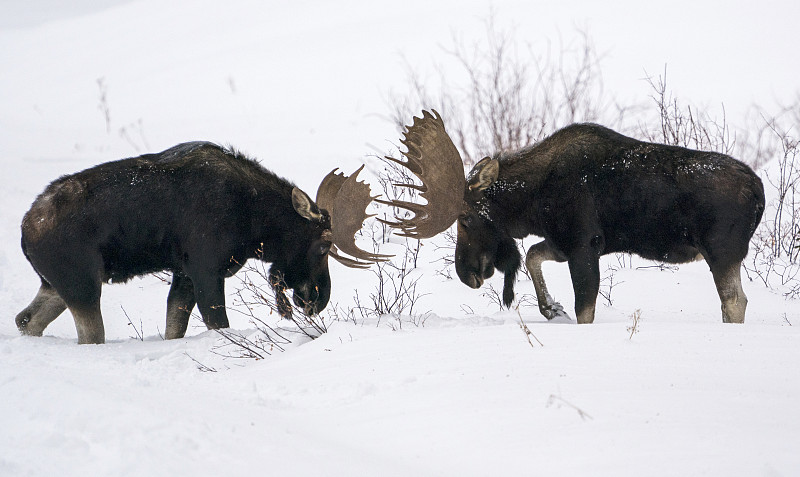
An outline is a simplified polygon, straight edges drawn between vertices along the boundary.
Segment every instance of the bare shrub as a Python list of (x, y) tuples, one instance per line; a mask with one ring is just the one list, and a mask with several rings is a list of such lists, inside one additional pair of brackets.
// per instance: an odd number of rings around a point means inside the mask
[(718, 119), (713, 117), (708, 113), (696, 107), (681, 104), (667, 87), (667, 72), (665, 67), (664, 73), (655, 78), (649, 75), (646, 79), (653, 92), (651, 97), (657, 109), (658, 117), (658, 128), (653, 129), (649, 123), (640, 124), (640, 131), (644, 138), (649, 141), (701, 150), (720, 152), (726, 154), (732, 154), (736, 145), (736, 135), (731, 130), (726, 118), (724, 104), (722, 106), (722, 118)]
[(757, 278), (766, 286), (771, 287), (777, 285), (784, 287), (783, 291), (786, 296), (794, 298), (800, 297), (800, 163), (800, 141), (797, 136), (800, 129), (800, 98), (792, 106), (784, 108), (777, 116), (768, 117), (763, 110), (759, 110), (759, 116), (765, 125), (757, 132), (755, 142), (750, 144), (750, 149), (761, 158), (773, 156), (774, 164), (768, 164), (764, 172), (765, 188), (773, 194), (767, 193), (768, 199), (761, 223), (752, 240), (750, 260), (745, 265), (745, 271), (751, 280)]
[[(214, 330), (222, 339), (211, 351), (226, 358), (263, 359), (276, 352), (285, 351), (286, 347), (294, 342), (292, 336), (298, 336), (304, 340), (313, 340), (327, 332), (327, 324), (323, 315), (312, 316), (307, 314), (302, 307), (298, 307), (284, 296), (276, 293), (276, 288), (280, 290), (285, 289), (285, 285), (271, 283), (270, 274), (266, 263), (259, 260), (247, 261), (236, 276), (240, 283), (236, 290), (232, 310), (247, 317), (254, 330), (242, 331), (230, 329), (220, 329)], [(280, 318), (279, 307), (292, 309), (291, 315)], [(279, 325), (280, 320), (289, 321), (291, 325)]]
[[(514, 29), (499, 30), (492, 15), (485, 23), (486, 37), (482, 41), (469, 44), (454, 35), (451, 46), (443, 51), (457, 66), (455, 71), (438, 71), (438, 82), (424, 81), (417, 69), (408, 64), (406, 70), (411, 90), (407, 93), (390, 95), (392, 118), (399, 128), (422, 109), (435, 108), (448, 118), (448, 129), (467, 167), (471, 167), (482, 157), (498, 152), (513, 150), (532, 144), (561, 127), (577, 121), (597, 121), (603, 118), (607, 123), (618, 124), (626, 111), (605, 96), (599, 65), (600, 58), (588, 34), (581, 30), (576, 41), (542, 49), (529, 45), (520, 49)], [(608, 117), (608, 110), (617, 110), (617, 117)], [(439, 89), (434, 91), (428, 86), (434, 82)]]
[[(283, 290), (287, 288), (280, 277), (271, 277), (265, 263), (261, 261), (252, 261), (247, 263), (237, 275), (240, 279), (241, 285), (236, 292), (235, 304), (242, 306), (246, 310), (236, 309), (246, 315), (258, 327), (262, 326), (271, 331), (271, 327), (264, 321), (263, 317), (274, 314), (280, 315), (279, 308), (291, 308), (291, 313), (283, 318), (293, 323), (297, 329), (287, 329), (287, 331), (303, 335), (309, 339), (315, 339), (328, 331), (324, 315), (308, 315), (302, 307), (297, 306), (284, 295), (276, 293), (276, 289)], [(278, 284), (270, 282), (274, 280), (279, 280)]]
[[(379, 324), (381, 317), (388, 316), (394, 317), (398, 326), (402, 328), (402, 316), (406, 316), (408, 321), (416, 325), (423, 325), (429, 313), (419, 313), (416, 307), (418, 300), (428, 294), (421, 292), (418, 288), (418, 282), (422, 276), (417, 270), (421, 244), (420, 240), (403, 238), (403, 252), (387, 261), (377, 263), (369, 270), (376, 276), (375, 286), (368, 296), (369, 301), (363, 302), (357, 291), (354, 297), (355, 303), (354, 310), (358, 312), (362, 318), (376, 317)], [(382, 243), (387, 243), (389, 231), (384, 225), (378, 226), (373, 225), (370, 230), (374, 250), (377, 251)], [(345, 316), (354, 316), (353, 310), (344, 311)]]
[(600, 286), (598, 292), (600, 296), (604, 299), (605, 305), (609, 307), (613, 306), (612, 292), (615, 287), (625, 282), (615, 281), (615, 273), (620, 269), (613, 265), (608, 265), (604, 275), (600, 280)]
[(502, 298), (502, 294), (491, 284), (489, 284), (488, 288), (485, 288), (485, 291), (481, 293), (481, 296), (485, 298), (492, 304), (502, 310), (504, 307)]
[(768, 162), (785, 154), (785, 142), (787, 138), (791, 144), (791, 136), (797, 136), (800, 125), (800, 94), (790, 105), (782, 105), (778, 107), (777, 112), (771, 112), (759, 105), (752, 106), (746, 124), (746, 133), (745, 140), (740, 142), (739, 153), (742, 157), (747, 157), (749, 162), (756, 168), (762, 168)]

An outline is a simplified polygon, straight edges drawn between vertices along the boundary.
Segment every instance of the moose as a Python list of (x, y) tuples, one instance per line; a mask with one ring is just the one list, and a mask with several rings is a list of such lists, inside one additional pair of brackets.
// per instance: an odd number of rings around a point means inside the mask
[(676, 264), (704, 259), (708, 264), (720, 298), (723, 323), (744, 323), (747, 300), (741, 285), (740, 267), (765, 207), (764, 185), (750, 167), (726, 155), (640, 141), (595, 124), (573, 124), (560, 130), (536, 144), (516, 151), (499, 153), (479, 161), (465, 177), (461, 157), (445, 129), (441, 116), (434, 110), (413, 118), (413, 124), (405, 129), (401, 143), (406, 146), (405, 160), (386, 157), (413, 172), (422, 184), (397, 184), (418, 190), (428, 204), (400, 200), (378, 201), (412, 212), (387, 223), (401, 230), (401, 235), (421, 239), (433, 237), (457, 222), (457, 236), (454, 263), (461, 282), (476, 289), (497, 270), (504, 273), (503, 303), (509, 307), (514, 299), (514, 286), (522, 258), (514, 240), (534, 235), (545, 239), (529, 248), (525, 262), (533, 282), (540, 312), (548, 319), (567, 314), (548, 292), (540, 265), (545, 261), (567, 262), (574, 291), (577, 323), (593, 323), (600, 280), (599, 256), (617, 252), (633, 253), (650, 260)]
[[(181, 143), (162, 152), (109, 162), (55, 180), (38, 196), (22, 220), (22, 251), (41, 279), (41, 287), (30, 305), (16, 316), (16, 325), (23, 334), (41, 336), (47, 326), (69, 307), (77, 329), (78, 343), (104, 343), (105, 335), (100, 305), (101, 284), (121, 282), (153, 272), (171, 271), (172, 283), (168, 294), (165, 337), (171, 339), (184, 337), (192, 310), (196, 304), (208, 329), (228, 328), (224, 290), (224, 279), (234, 274), (252, 257), (271, 263), (268, 280), (274, 289), (279, 314), (289, 317), (293, 310), (284, 290), (292, 288), (294, 304), (313, 315), (327, 307), (331, 286), (327, 260), (328, 255), (349, 267), (364, 268), (387, 257), (360, 250), (353, 241), (366, 216), (365, 207), (372, 201), (367, 184), (356, 181), (360, 168), (351, 177), (332, 171), (320, 184), (316, 202), (300, 189), (239, 152), (207, 142)], [(339, 249), (353, 257), (341, 256)]]

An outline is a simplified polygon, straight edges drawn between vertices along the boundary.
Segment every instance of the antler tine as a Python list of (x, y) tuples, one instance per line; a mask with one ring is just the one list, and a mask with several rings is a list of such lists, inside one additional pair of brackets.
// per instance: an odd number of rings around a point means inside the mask
[(426, 220), (428, 212), (425, 206), (411, 202), (397, 200), (393, 201), (375, 200), (377, 202), (395, 207), (407, 209), (414, 214), (411, 218), (405, 218), (395, 217), (396, 221), (394, 222), (379, 218), (378, 221), (394, 228), (399, 228), (403, 229), (403, 233), (397, 234), (401, 236), (407, 236), (419, 238), (415, 232), (412, 232), (415, 223), (419, 220)]
[(398, 222), (391, 226), (403, 229), (400, 235), (418, 238), (430, 238), (447, 229), (457, 218), (461, 211), (465, 184), (463, 163), (458, 151), (446, 131), (439, 112), (433, 111), (422, 111), (422, 118), (414, 117), (411, 126), (407, 126), (400, 141), (408, 150), (402, 153), (407, 161), (386, 157), (391, 161), (409, 169), (422, 182), (422, 186), (411, 184), (402, 184), (401, 186), (418, 190), (423, 198), (427, 201), (426, 205), (397, 200), (378, 202), (413, 211), (415, 215), (409, 219), (396, 218)]
[[(412, 202), (400, 200), (389, 200), (375, 199), (375, 202), (395, 207), (402, 208), (409, 210), (420, 216), (426, 213), (426, 205), (424, 205)], [(399, 220), (406, 220), (404, 219), (396, 218)]]
[(365, 269), (369, 268), (373, 262), (361, 262), (339, 255), (333, 246), (329, 252), (329, 255), (338, 261), (342, 264), (350, 268)]
[[(375, 262), (388, 260), (393, 255), (388, 255), (372, 253), (362, 250), (355, 245), (355, 235), (361, 228), (365, 219), (372, 216), (366, 213), (366, 208), (374, 198), (370, 194), (370, 188), (368, 184), (357, 180), (358, 175), (364, 167), (363, 165), (351, 175), (335, 174), (336, 169), (327, 175), (318, 189), (318, 205), (328, 210), (331, 217), (331, 229), (333, 246), (329, 255), (344, 265), (353, 268), (367, 268)], [(355, 258), (344, 257), (337, 253), (337, 248), (343, 252)], [(331, 192), (336, 187), (335, 195)]]
[(378, 218), (377, 220), (382, 223), (394, 228), (399, 228), (403, 231), (395, 235), (402, 237), (407, 237), (420, 239), (423, 238), (416, 233), (403, 227), (412, 227), (409, 225), (407, 225), (407, 219), (400, 219), (399, 221), (395, 222), (390, 221), (383, 219)]
[(427, 189), (424, 185), (408, 184), (396, 183), (391, 184), (396, 187), (402, 187), (412, 189), (414, 189), (421, 192), (425, 192)]
[[(385, 159), (398, 164), (402, 166), (407, 168), (416, 174), (421, 174), (421, 169), (416, 161), (411, 161), (409, 160), (405, 161), (389, 156), (384, 156)], [(400, 143), (403, 143), (402, 139)]]

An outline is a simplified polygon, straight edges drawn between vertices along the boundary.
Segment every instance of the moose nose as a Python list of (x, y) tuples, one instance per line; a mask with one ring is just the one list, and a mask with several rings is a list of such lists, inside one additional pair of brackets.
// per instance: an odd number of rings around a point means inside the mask
[(308, 284), (303, 284), (295, 289), (293, 295), (293, 301), (298, 308), (302, 308), (305, 314), (310, 316), (315, 315), (321, 310), (319, 303), (319, 292), (316, 286), (313, 287)]
[(308, 316), (312, 316), (317, 314), (320, 310), (318, 299), (318, 294), (313, 293), (303, 305), (304, 313)]

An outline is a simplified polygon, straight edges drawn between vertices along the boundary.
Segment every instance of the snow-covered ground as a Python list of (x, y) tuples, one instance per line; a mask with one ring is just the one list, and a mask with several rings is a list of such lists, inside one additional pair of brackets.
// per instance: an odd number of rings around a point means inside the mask
[[(0, 475), (614, 475), (800, 476), (800, 305), (752, 281), (744, 284), (750, 303), (745, 326), (723, 325), (711, 276), (703, 262), (684, 266), (677, 271), (624, 267), (615, 272), (611, 306), (599, 305), (595, 324), (547, 323), (533, 307), (501, 312), (483, 294), (435, 272), (443, 265), (421, 260), (418, 311), (432, 312), (425, 321), (406, 316), (331, 322), (327, 334), (256, 361), (220, 357), (220, 338), (194, 321), (185, 340), (162, 341), (167, 285), (152, 276), (103, 289), (107, 345), (79, 347), (69, 312), (54, 322), (41, 338), (19, 337), (13, 318), (34, 296), (39, 282), (19, 249), (19, 222), (35, 196), (54, 178), (103, 161), (164, 149), (183, 141), (202, 139), (236, 146), (311, 193), (330, 168), (378, 167), (371, 155), (392, 148), (400, 134), (388, 120), (387, 92), (404, 88), (405, 64), (431, 65), (454, 34), (480, 38), (490, 3), (453, 1), (361, 2), (307, 2), (110, 0), (102, 2), (34, 0), (0, 3), (0, 159), (5, 185), (0, 191), (0, 301), (6, 310), (0, 329)], [(534, 46), (572, 36), (575, 25), (587, 27), (601, 53), (605, 88), (620, 98), (648, 98), (644, 74), (659, 74), (668, 63), (670, 85), (677, 94), (739, 114), (754, 101), (769, 106), (797, 95), (797, 2), (674, 2), (655, 10), (646, 2), (530, 2), (492, 1), (499, 22), (516, 24), (520, 38)], [(364, 300), (375, 288), (375, 275), (333, 265), (333, 306), (352, 307), (355, 289)], [(572, 312), (572, 291), (565, 265), (545, 264), (549, 289)], [(231, 311), (233, 329), (252, 333), (248, 318)], [(517, 286), (518, 294), (533, 294), (531, 283), (523, 278)], [(144, 332), (145, 341), (136, 340), (126, 315)], [(520, 326), (520, 316), (537, 340), (530, 344)], [(629, 332), (636, 309), (642, 311), (637, 333)], [(620, 265), (609, 256), (602, 267)]]

